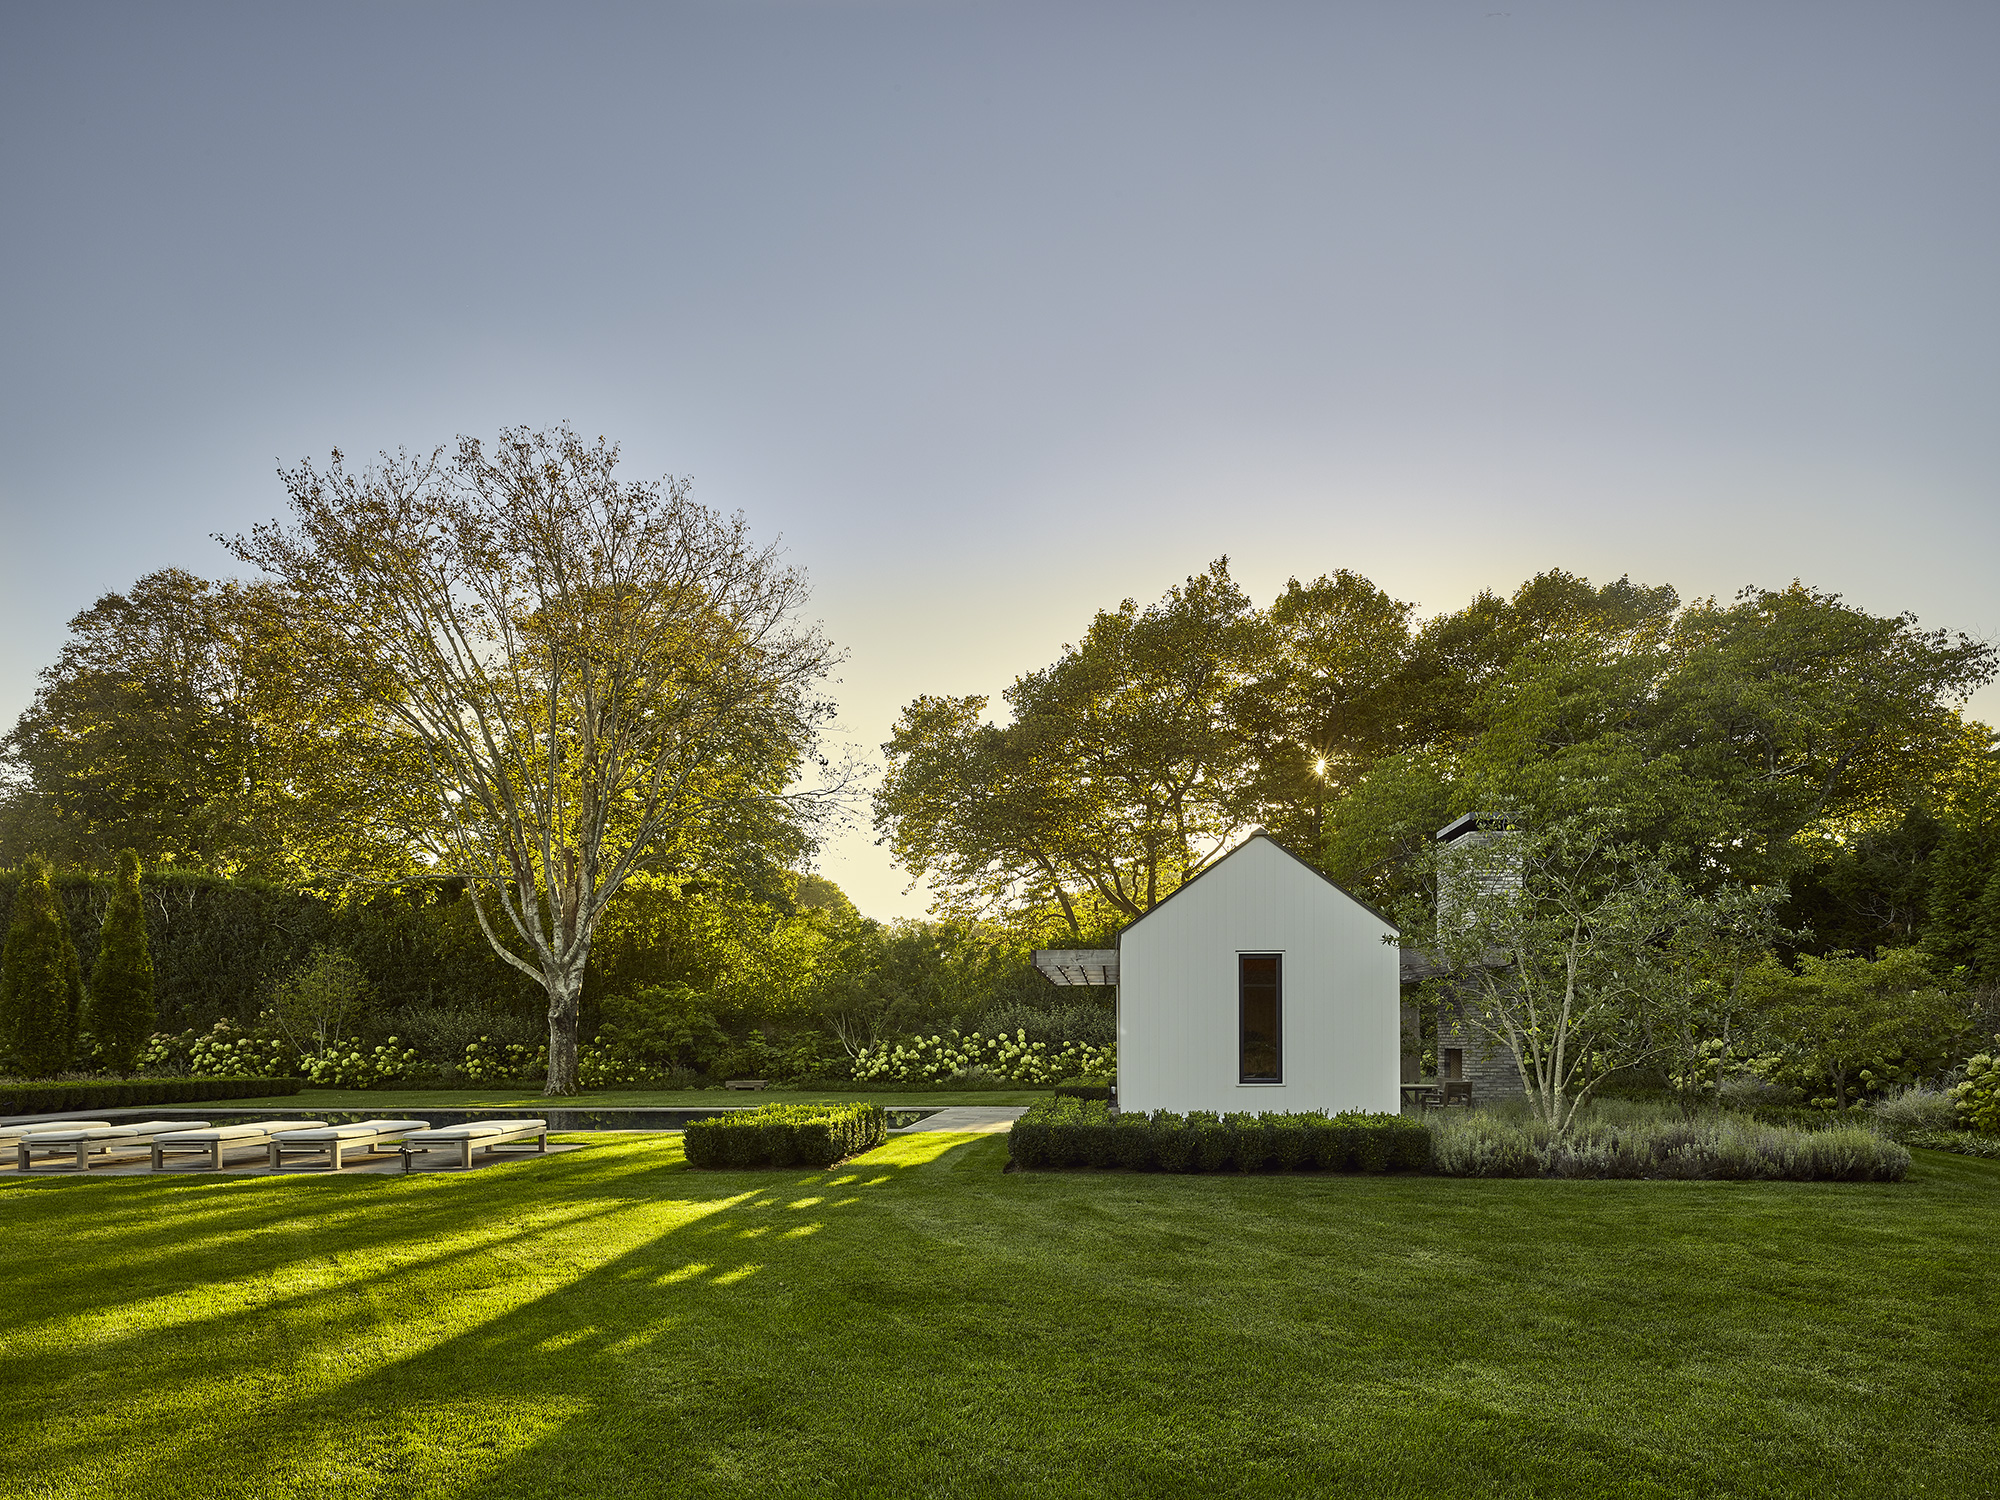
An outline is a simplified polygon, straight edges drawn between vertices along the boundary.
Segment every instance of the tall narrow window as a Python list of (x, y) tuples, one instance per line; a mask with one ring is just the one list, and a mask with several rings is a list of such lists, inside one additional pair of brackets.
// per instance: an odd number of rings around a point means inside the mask
[(1239, 1051), (1241, 1083), (1278, 1083), (1282, 1081), (1281, 1022), (1281, 955), (1270, 954), (1239, 954)]

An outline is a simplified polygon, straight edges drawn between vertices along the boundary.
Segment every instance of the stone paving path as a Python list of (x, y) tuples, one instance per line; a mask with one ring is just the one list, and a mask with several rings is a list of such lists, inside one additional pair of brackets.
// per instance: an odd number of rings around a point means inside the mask
[(894, 1132), (899, 1135), (927, 1131), (937, 1131), (957, 1133), (1003, 1133), (1026, 1111), (1024, 1106), (959, 1106), (941, 1109), (902, 1131)]

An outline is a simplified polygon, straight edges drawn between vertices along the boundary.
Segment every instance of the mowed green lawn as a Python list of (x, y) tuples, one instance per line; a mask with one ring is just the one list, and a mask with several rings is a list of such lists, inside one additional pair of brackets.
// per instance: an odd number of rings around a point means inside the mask
[(12, 1182), (0, 1192), (0, 1492), (10, 1496), (1050, 1496), (1995, 1496), (2000, 1481), (2000, 1165), (1921, 1152), (1909, 1183), (1891, 1186), (1516, 1182), (1373, 1178), (1005, 1174), (1002, 1137), (910, 1136), (831, 1172), (697, 1173), (684, 1167), (677, 1136), (593, 1136), (579, 1153), (465, 1174), (323, 1178), (145, 1178)]

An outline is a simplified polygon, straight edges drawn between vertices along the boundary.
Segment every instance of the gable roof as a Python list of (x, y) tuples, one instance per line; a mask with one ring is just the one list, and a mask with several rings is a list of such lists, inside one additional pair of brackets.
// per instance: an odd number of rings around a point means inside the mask
[(1256, 829), (1241, 843), (1219, 858), (1214, 860), (1145, 913), (1120, 927), (1114, 941), (1121, 942), (1125, 933), (1156, 914), (1205, 877), (1257, 841), (1262, 840), (1310, 875), (1367, 912), (1399, 935), (1401, 930), (1393, 920), (1369, 903), (1358, 898), (1279, 843), (1265, 828)]

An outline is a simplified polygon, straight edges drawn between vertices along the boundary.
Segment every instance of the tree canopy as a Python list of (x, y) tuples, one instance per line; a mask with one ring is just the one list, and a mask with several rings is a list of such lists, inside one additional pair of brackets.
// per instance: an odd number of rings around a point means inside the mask
[(1937, 801), (1984, 731), (1962, 721), (1957, 706), (1995, 674), (1992, 647), (1900, 616), (1876, 616), (1803, 584), (1684, 604), (1671, 586), (1591, 581), (1557, 569), (1428, 620), (1352, 571), (1290, 584), (1267, 608), (1254, 607), (1230, 578), (1225, 558), (1152, 604), (1102, 612), (1054, 664), (1018, 676), (991, 718), (986, 696), (925, 695), (907, 705), (885, 750), (890, 767), (875, 801), (876, 827), (905, 869), (932, 882), (944, 909), (964, 915), (1044, 912), (1081, 939), (1139, 915), (1260, 824), (1359, 894), (1389, 905), (1422, 888), (1424, 848), (1434, 830), (1465, 812), (1509, 808), (1541, 819), (1589, 818), (1665, 858), (1693, 888), (1802, 881), (1842, 849)]
[(617, 475), (618, 448), (559, 430), (507, 430), (490, 450), (477, 440), (352, 471), (337, 450), (324, 470), (308, 462), (286, 473), (292, 524), (269, 523), (231, 542), (235, 552), (305, 600), (328, 643), (320, 668), (382, 717), (408, 747), (409, 791), (395, 830), (434, 874), (464, 878), (494, 951), (544, 984), (549, 998), (551, 1093), (576, 1091), (577, 1002), (593, 935), (609, 901), (635, 872), (684, 868), (695, 851), (786, 847), (794, 859), (810, 848), (814, 797), (792, 789), (829, 711), (816, 690), (835, 656), (799, 618), (805, 579), (751, 541), (746, 524), (698, 506), (685, 480), (629, 481)]
[(1246, 831), (1255, 817), (1253, 748), (1240, 732), (1242, 709), (1266, 630), (1221, 561), (1142, 611), (1133, 600), (1096, 615), (1081, 641), (1048, 667), (1021, 675), (1002, 697), (1014, 716), (1006, 726), (986, 722), (984, 696), (919, 698), (905, 709), (884, 749), (890, 766), (875, 800), (875, 825), (906, 869), (935, 879), (950, 905), (967, 914), (1026, 903), (1058, 908), (1074, 934), (1142, 914)]
[(108, 593), (70, 621), (70, 639), (42, 676), (36, 699), (0, 746), (11, 781), (0, 807), (0, 848), (17, 858), (31, 848), (72, 864), (108, 870), (120, 848), (131, 848), (148, 864), (300, 881), (332, 867), (384, 875), (413, 870), (407, 847), (379, 831), (393, 826), (405, 774), (389, 724), (325, 670), (328, 642), (298, 595), (271, 583), (212, 582), (175, 568), (149, 573), (124, 593)]

